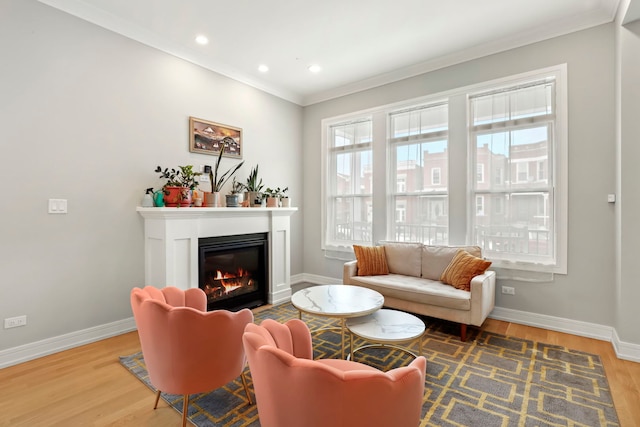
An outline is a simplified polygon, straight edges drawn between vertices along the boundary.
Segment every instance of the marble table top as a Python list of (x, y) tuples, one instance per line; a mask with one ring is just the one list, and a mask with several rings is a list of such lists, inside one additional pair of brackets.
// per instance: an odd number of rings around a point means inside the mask
[(326, 316), (347, 318), (366, 315), (374, 312), (382, 307), (384, 302), (384, 297), (376, 291), (366, 288), (357, 286), (337, 284), (338, 285), (322, 285), (309, 287), (296, 292), (291, 299), (292, 304), (299, 310), (306, 313)]
[(371, 314), (361, 317), (347, 319), (346, 324), (347, 329), (356, 335), (362, 338), (383, 343), (399, 343), (413, 340), (421, 336), (425, 330), (425, 325), (423, 321), (414, 315), (401, 311), (386, 309), (381, 309)]

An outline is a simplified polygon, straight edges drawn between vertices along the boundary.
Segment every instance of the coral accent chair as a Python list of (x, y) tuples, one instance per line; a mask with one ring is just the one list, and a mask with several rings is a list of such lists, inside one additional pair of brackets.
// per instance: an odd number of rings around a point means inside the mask
[(245, 326), (253, 322), (253, 314), (248, 308), (235, 313), (224, 310), (206, 312), (207, 298), (203, 290), (195, 288), (184, 291), (175, 287), (155, 288), (147, 285), (144, 289), (134, 288), (131, 292), (131, 303), (144, 357), (151, 383), (157, 390), (154, 410), (157, 406), (161, 391), (172, 394), (184, 395), (183, 412), (183, 425), (185, 427), (189, 400), (189, 395), (215, 390), (241, 375), (247, 397), (251, 405), (251, 400), (243, 372), (246, 362), (242, 339)]
[(394, 369), (386, 373), (367, 365), (351, 361), (332, 359), (312, 360), (313, 351), (310, 332), (305, 323), (295, 318), (283, 324), (267, 318), (260, 325), (250, 324), (246, 326), (243, 341), (253, 382), (261, 427), (415, 427), (419, 425), (425, 384), (426, 359), (421, 355), (408, 366)]

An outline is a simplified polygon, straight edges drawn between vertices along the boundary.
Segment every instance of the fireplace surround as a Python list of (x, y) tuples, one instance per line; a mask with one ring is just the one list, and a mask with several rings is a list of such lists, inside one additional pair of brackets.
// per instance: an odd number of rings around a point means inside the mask
[(174, 286), (183, 289), (199, 287), (199, 239), (203, 238), (263, 233), (268, 235), (266, 268), (268, 273), (266, 293), (267, 303), (278, 304), (290, 300), (291, 294), (290, 271), (290, 218), (298, 208), (211, 208), (207, 207), (179, 208), (148, 208), (138, 207), (137, 211), (144, 220), (145, 262), (145, 285), (152, 285), (157, 287)]

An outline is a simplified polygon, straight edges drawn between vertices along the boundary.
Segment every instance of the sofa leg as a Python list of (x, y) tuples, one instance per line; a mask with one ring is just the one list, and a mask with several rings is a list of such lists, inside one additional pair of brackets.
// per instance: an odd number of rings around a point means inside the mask
[(466, 338), (467, 329), (467, 325), (465, 324), (460, 324), (460, 337), (462, 342), (466, 342), (467, 336)]

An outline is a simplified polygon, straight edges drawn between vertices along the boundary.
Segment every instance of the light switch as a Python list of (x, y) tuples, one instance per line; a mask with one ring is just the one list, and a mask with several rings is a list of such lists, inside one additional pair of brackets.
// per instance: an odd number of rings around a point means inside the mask
[(55, 214), (66, 214), (67, 212), (67, 199), (49, 199), (49, 204), (48, 213)]
[(616, 202), (616, 198), (615, 194), (608, 194), (607, 199), (608, 203), (614, 203)]

